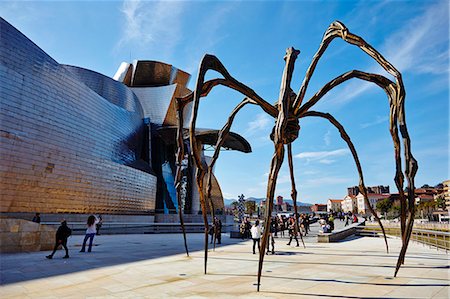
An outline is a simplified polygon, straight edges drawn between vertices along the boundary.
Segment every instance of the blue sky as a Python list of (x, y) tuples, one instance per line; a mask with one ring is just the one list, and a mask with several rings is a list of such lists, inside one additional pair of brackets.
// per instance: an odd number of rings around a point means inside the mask
[[(354, 33), (361, 36), (378, 50), (401, 71), (406, 88), (406, 118), (412, 141), (412, 151), (419, 163), (416, 185), (435, 184), (449, 178), (449, 2), (445, 1), (291, 1), (287, 2), (249, 1), (205, 2), (201, 1), (165, 2), (119, 1), (79, 2), (0, 2), (0, 15), (26, 35), (58, 62), (80, 66), (113, 76), (121, 62), (136, 59), (164, 61), (191, 73), (190, 89), (194, 87), (198, 64), (205, 53), (217, 55), (235, 78), (249, 86), (269, 102), (275, 102), (278, 96), (286, 48), (292, 46), (301, 51), (295, 67), (292, 88), (298, 93), (305, 72), (329, 24), (335, 20), (340, 20)], [(359, 153), (367, 185), (389, 185), (394, 193), (394, 154), (388, 127), (389, 106), (385, 95), (379, 88), (354, 80), (336, 88), (317, 105), (316, 110), (332, 113), (346, 128)], [(325, 202), (329, 198), (341, 198), (346, 195), (346, 187), (358, 184), (357, 173), (349, 152), (335, 129), (320, 119), (302, 119), (300, 135), (293, 145), (296, 180), (300, 200), (308, 203)], [(258, 107), (248, 106), (237, 116), (232, 130), (248, 139), (254, 149), (252, 154), (228, 151), (222, 152), (215, 170), (225, 198), (235, 198), (242, 193), (248, 197), (265, 197), (269, 167), (274, 148), (269, 138), (274, 121)], [(306, 99), (334, 77), (353, 69), (379, 73), (388, 76), (379, 66), (359, 49), (340, 40), (335, 40), (320, 61), (307, 92)], [(201, 103), (198, 127), (221, 128), (230, 112), (243, 97), (239, 93), (218, 87)], [(276, 194), (289, 198), (290, 184), (286, 159), (280, 173)]]

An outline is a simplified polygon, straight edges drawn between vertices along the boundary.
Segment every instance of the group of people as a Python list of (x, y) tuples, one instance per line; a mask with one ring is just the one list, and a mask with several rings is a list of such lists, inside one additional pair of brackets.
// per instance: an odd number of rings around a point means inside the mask
[(353, 213), (349, 212), (345, 214), (344, 218), (345, 222), (344, 226), (348, 226), (349, 225), (349, 221), (351, 223), (358, 223), (358, 219), (356, 215), (357, 214), (351, 214)]
[[(52, 259), (58, 248), (61, 246), (65, 249), (65, 256), (62, 258), (69, 258), (69, 253), (67, 245), (68, 238), (72, 235), (72, 230), (68, 226), (66, 220), (63, 220), (57, 230), (55, 238), (55, 245), (52, 253), (46, 256), (47, 259)], [(93, 240), (95, 235), (99, 235), (99, 231), (102, 225), (102, 218), (100, 214), (99, 217), (92, 215), (88, 217), (87, 222), (87, 227), (84, 240), (83, 239), (83, 244), (80, 252), (86, 252), (86, 244), (89, 239), (88, 252), (91, 252), (92, 248)], [(38, 222), (40, 224), (40, 218)]]
[(334, 219), (335, 221), (333, 214), (329, 214), (331, 215), (326, 215), (321, 217), (318, 222), (321, 230), (324, 233), (331, 233), (334, 229)]
[(348, 226), (349, 224), (358, 223), (358, 219), (356, 215), (350, 212), (346, 213), (342, 212), (337, 212), (339, 213), (331, 213), (327, 215), (322, 216), (318, 221), (322, 232), (325, 233), (331, 233), (334, 229), (334, 225), (335, 217), (336, 217), (342, 221), (346, 221), (345, 222), (344, 226)]
[[(309, 226), (310, 222), (309, 215), (302, 214), (298, 216), (298, 224), (294, 216), (287, 217), (283, 215), (272, 217), (268, 226), (269, 232), (266, 255), (270, 253), (275, 254), (275, 237), (278, 237), (278, 233), (280, 233), (280, 237), (284, 237), (286, 228), (288, 230), (289, 238), (287, 245), (291, 245), (291, 241), (296, 240), (296, 246), (299, 246), (298, 236), (299, 234), (306, 235), (310, 230)], [(244, 217), (240, 226), (240, 232), (243, 239), (251, 238), (253, 241), (253, 254), (256, 254), (256, 245), (260, 252), (260, 242), (264, 229), (258, 219), (252, 226), (248, 217)]]

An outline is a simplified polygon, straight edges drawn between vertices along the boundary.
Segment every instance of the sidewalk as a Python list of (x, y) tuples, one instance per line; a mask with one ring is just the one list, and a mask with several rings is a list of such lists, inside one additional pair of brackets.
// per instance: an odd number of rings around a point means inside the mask
[(277, 254), (266, 256), (260, 293), (256, 292), (257, 255), (251, 254), (251, 241), (244, 242), (224, 236), (221, 245), (209, 253), (207, 275), (203, 275), (203, 234), (188, 234), (188, 244), (192, 251), (191, 256), (186, 258), (181, 234), (127, 235), (96, 236), (92, 253), (78, 253), (83, 236), (72, 236), (69, 242), (71, 259), (62, 259), (63, 251), (58, 251), (53, 260), (44, 259), (48, 252), (1, 254), (1, 275), (0, 298), (228, 298), (232, 297), (245, 298), (449, 298), (449, 257), (443, 252), (430, 249), (415, 243), (410, 244), (405, 264), (400, 270), (397, 278), (392, 278), (401, 241), (397, 239), (388, 239), (392, 253), (386, 254), (383, 240), (379, 238), (355, 238), (341, 243), (306, 243), (307, 248), (286, 246), (287, 239), (275, 238)]

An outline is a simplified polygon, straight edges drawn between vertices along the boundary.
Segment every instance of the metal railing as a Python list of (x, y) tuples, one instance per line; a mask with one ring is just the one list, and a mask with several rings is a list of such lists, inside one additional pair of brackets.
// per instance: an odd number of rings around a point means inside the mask
[[(450, 249), (450, 232), (441, 231), (435, 230), (431, 230), (419, 229), (413, 228), (411, 236), (411, 240), (437, 249), (441, 249), (446, 251), (447, 254)], [(382, 232), (380, 227), (376, 226), (361, 226), (357, 228), (356, 235), (363, 236), (370, 236), (377, 237), (382, 236)], [(401, 238), (401, 231), (399, 227), (385, 227), (386, 234), (389, 235)]]

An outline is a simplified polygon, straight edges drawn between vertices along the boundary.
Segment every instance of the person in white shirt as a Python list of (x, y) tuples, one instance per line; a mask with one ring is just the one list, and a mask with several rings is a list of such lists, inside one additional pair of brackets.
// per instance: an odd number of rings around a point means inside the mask
[(256, 244), (258, 245), (258, 249), (260, 252), (260, 240), (262, 232), (262, 230), (259, 224), (259, 220), (256, 220), (255, 224), (252, 226), (250, 230), (253, 242), (253, 254), (257, 254), (255, 252), (255, 246)]
[(92, 215), (88, 217), (87, 224), (86, 234), (83, 242), (82, 249), (81, 248), (80, 252), (85, 252), (85, 248), (87, 240), (90, 239), (89, 243), (88, 252), (91, 252), (93, 240), (95, 235), (96, 235), (96, 225), (99, 221), (99, 220), (96, 216)]

